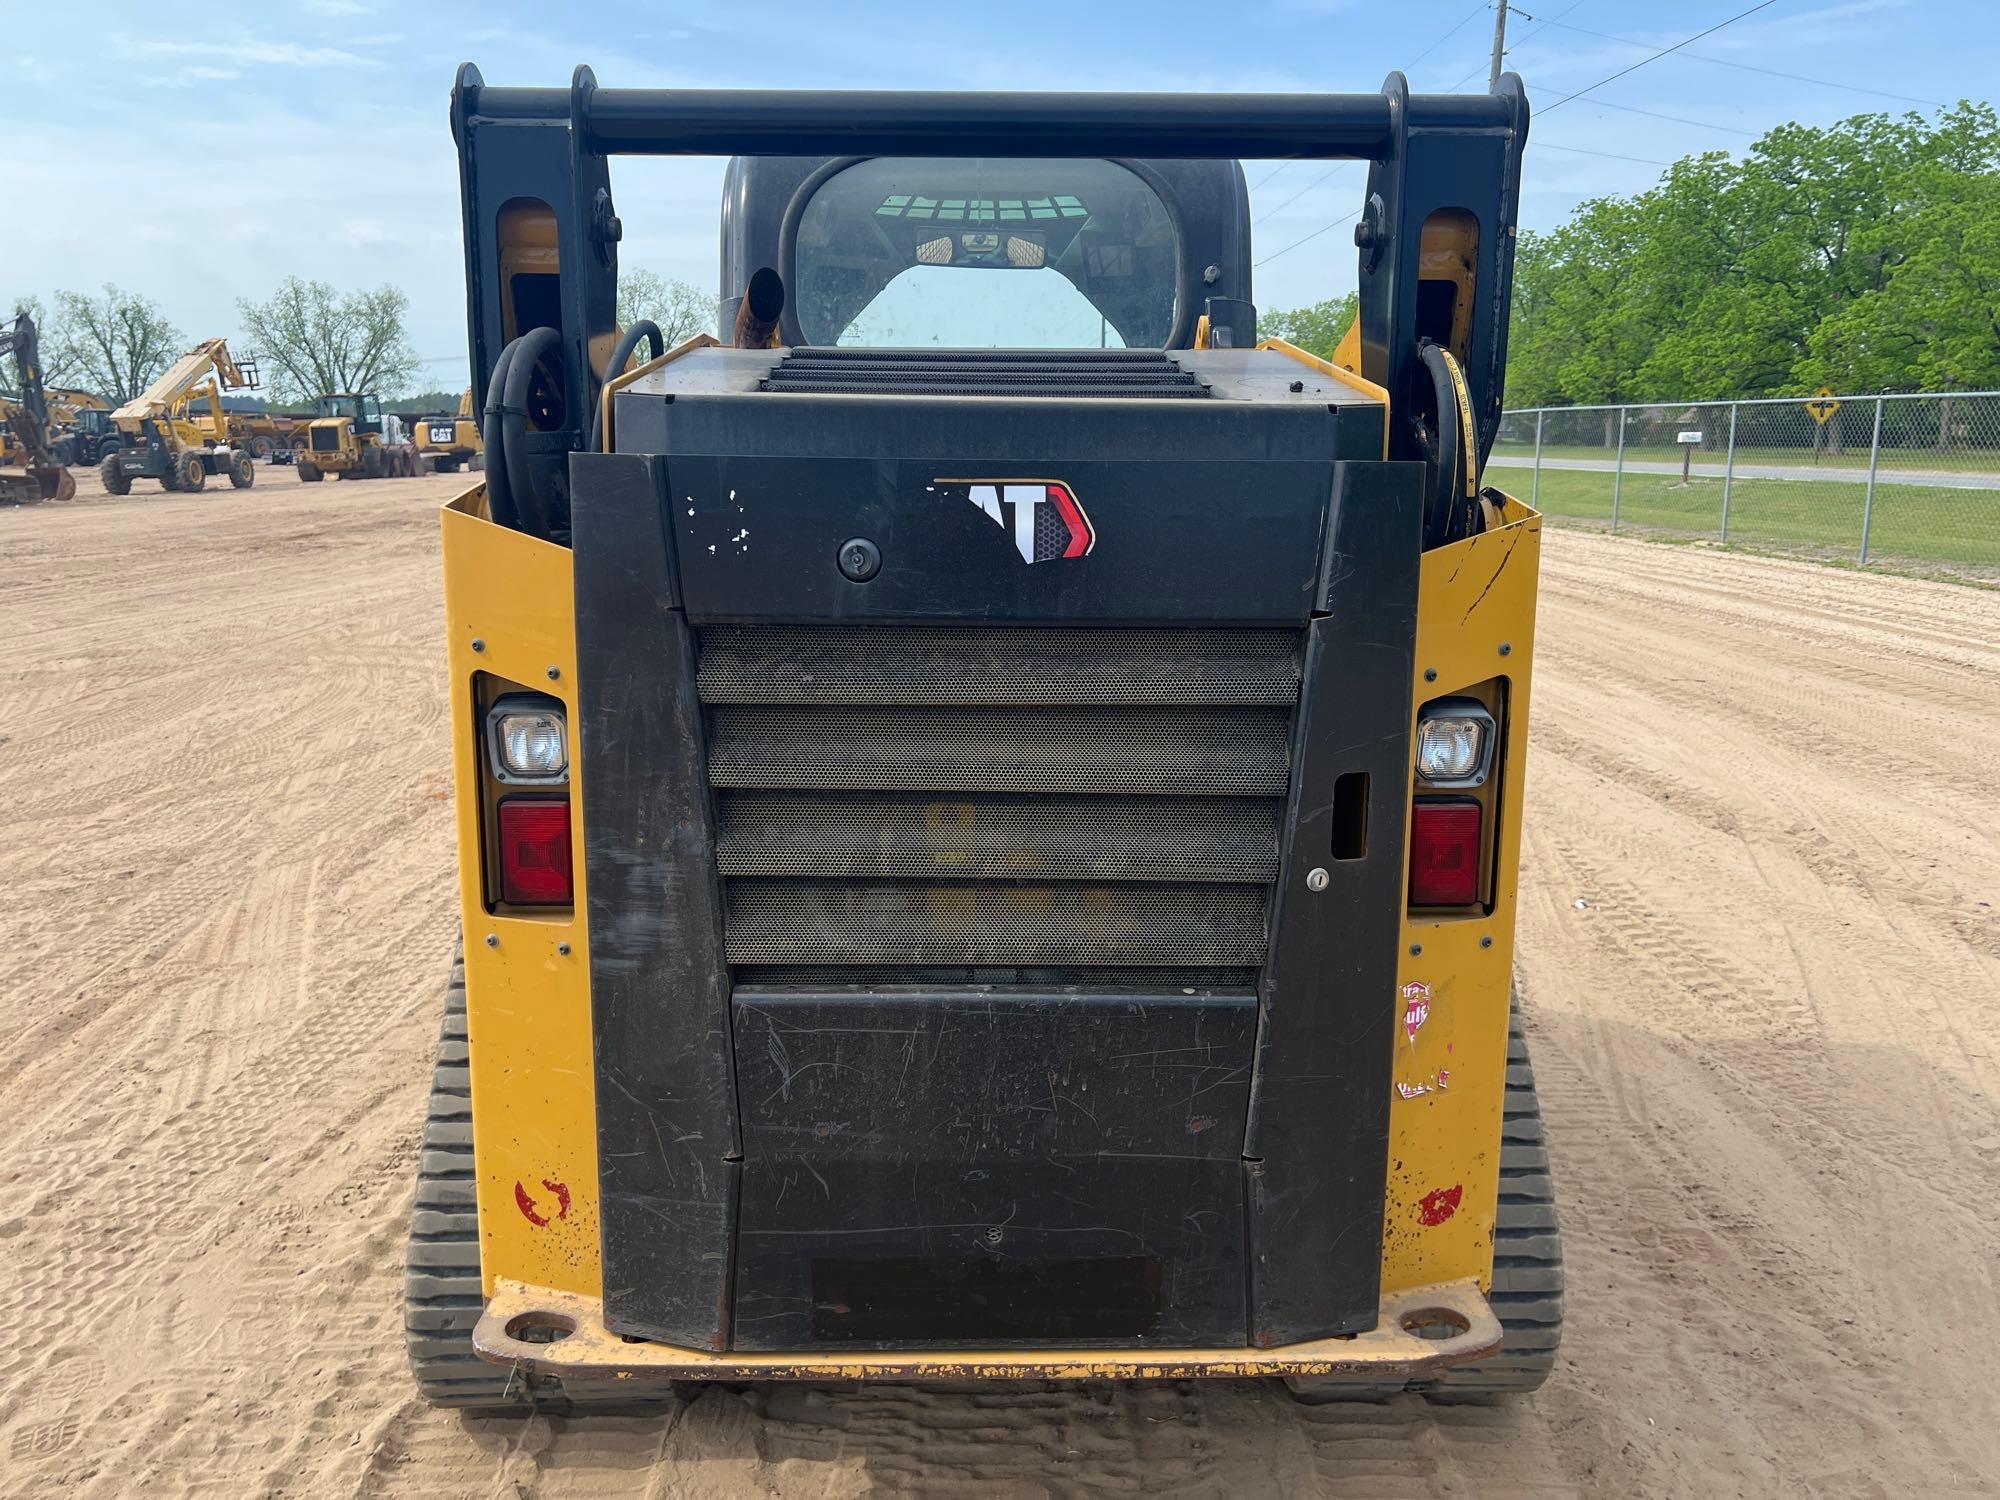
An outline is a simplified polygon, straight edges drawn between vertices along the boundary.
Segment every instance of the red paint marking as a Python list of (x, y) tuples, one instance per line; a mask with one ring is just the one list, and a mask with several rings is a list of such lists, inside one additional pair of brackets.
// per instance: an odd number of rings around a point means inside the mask
[(1046, 488), (1050, 501), (1056, 506), (1068, 529), (1069, 539), (1062, 557), (1071, 558), (1085, 555), (1095, 543), (1094, 530), (1071, 492), (1062, 484), (1049, 484)]
[(1421, 1199), (1418, 1205), (1418, 1215), (1420, 1223), (1427, 1227), (1434, 1227), (1448, 1221), (1458, 1209), (1462, 1200), (1463, 1188), (1461, 1184), (1434, 1190)]
[[(540, 1212), (535, 1200), (518, 1179), (514, 1188), (515, 1201), (523, 1216), (536, 1227), (545, 1227), (552, 1221), (550, 1217)], [(541, 1179), (541, 1186), (555, 1197), (557, 1207), (552, 1219), (558, 1221), (566, 1219), (571, 1203), (570, 1191), (564, 1183), (549, 1179)]]

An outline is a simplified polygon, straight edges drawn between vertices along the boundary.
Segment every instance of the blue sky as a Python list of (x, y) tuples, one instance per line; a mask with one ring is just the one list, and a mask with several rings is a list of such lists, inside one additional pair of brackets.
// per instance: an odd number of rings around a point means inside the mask
[[(944, 3), (601, 3), (589, 7), (317, 0), (181, 7), (171, 27), (157, 7), (112, 0), (82, 12), (18, 2), (7, 7), (8, 86), (0, 107), (8, 163), (0, 251), (0, 299), (114, 282), (155, 296), (190, 339), (237, 332), (236, 297), (262, 298), (288, 272), (352, 287), (394, 281), (413, 297), (412, 335), (440, 387), (465, 383), (458, 196), (445, 102), (456, 63), (474, 60), (490, 82), (561, 85), (581, 60), (608, 86), (1293, 90), (1373, 91), (1390, 68), (1403, 67), (1419, 91), (1483, 88), (1494, 15), (1477, 0), (1291, 0)], [(1508, 65), (1523, 75), (1538, 109), (1525, 173), (1523, 224), (1549, 228), (1585, 197), (1640, 190), (1683, 153), (1741, 149), (1770, 125), (1989, 97), (2000, 59), (1989, 0), (1785, 0), (1583, 97), (1556, 101), (1746, 8), (1755, 0), (1534, 0), (1512, 18)], [(1351, 288), (1356, 257), (1345, 225), (1299, 242), (1360, 202), (1361, 166), (1251, 164), (1260, 306), (1293, 306)], [(612, 165), (628, 263), (712, 287), (720, 162), (622, 159)]]

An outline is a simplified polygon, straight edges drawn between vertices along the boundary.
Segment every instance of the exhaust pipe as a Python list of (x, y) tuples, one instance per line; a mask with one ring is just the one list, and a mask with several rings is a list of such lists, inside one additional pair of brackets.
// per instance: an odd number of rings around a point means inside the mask
[(780, 273), (769, 267), (762, 267), (752, 275), (737, 314), (732, 341), (733, 346), (740, 349), (771, 348), (779, 345), (778, 325), (785, 303), (785, 287)]

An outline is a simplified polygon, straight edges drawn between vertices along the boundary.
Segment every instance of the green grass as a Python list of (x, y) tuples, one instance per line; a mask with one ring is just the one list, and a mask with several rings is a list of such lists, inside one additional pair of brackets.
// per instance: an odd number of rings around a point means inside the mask
[[(1956, 490), (1878, 482), (1870, 531), (1870, 560), (1947, 564), (1982, 572), (2000, 569), (2000, 491)], [(1866, 486), (1855, 483), (1737, 479), (1731, 487), (1728, 542), (1751, 547), (1854, 559), (1859, 553)], [(1617, 508), (1620, 528), (1720, 539), (1723, 480), (1697, 477), (1683, 487), (1677, 476), (1626, 472)], [(1540, 478), (1538, 508), (1555, 519), (1609, 526), (1612, 513), (1613, 477), (1610, 473), (1543, 469)], [(1517, 469), (1492, 471), (1491, 480), (1526, 501), (1534, 489), (1531, 473)]]
[[(2000, 472), (2000, 449), (1953, 450), (1941, 453), (1933, 447), (1883, 447), (1880, 468), (1941, 472), (1978, 473)], [(1744, 464), (1793, 465), (1814, 466), (1810, 447), (1741, 445), (1737, 450), (1737, 461)], [(1617, 450), (1593, 444), (1547, 444), (1542, 448), (1545, 458), (1614, 462)], [(1838, 454), (1822, 453), (1818, 466), (1832, 469), (1866, 469), (1870, 460), (1866, 442)], [(1628, 442), (1625, 457), (1631, 461), (1679, 463), (1679, 448), (1665, 444), (1640, 445)], [(1499, 441), (1492, 454), (1514, 460), (1533, 461), (1533, 442)], [(1696, 452), (1694, 465), (1722, 465), (1727, 457), (1720, 446)]]

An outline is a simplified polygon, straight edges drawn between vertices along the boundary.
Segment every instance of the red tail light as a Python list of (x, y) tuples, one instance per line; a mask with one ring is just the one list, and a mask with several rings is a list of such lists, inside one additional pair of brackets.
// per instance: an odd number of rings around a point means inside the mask
[(1481, 805), (1473, 799), (1419, 799), (1413, 805), (1411, 821), (1409, 903), (1416, 907), (1474, 905), (1480, 900)]
[(498, 833), (501, 898), (505, 903), (521, 905), (573, 905), (573, 885), (569, 801), (518, 797), (502, 801), (498, 807)]

